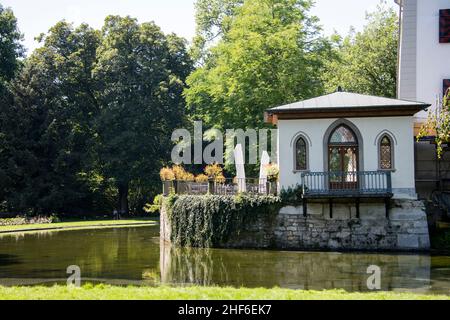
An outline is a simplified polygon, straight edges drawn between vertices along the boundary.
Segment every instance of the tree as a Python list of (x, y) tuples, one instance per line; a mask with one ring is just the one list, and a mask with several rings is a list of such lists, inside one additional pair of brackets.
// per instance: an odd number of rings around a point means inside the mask
[(96, 113), (95, 85), (91, 78), (92, 67), (95, 61), (95, 54), (99, 41), (99, 33), (85, 25), (76, 28), (65, 22), (60, 22), (50, 29), (49, 33), (46, 37), (42, 36), (43, 46), (35, 51), (25, 62), (24, 67), (10, 85), (13, 100), (4, 106), (1, 113), (3, 118), (4, 140), (8, 147), (4, 149), (0, 163), (0, 171), (4, 178), (8, 211), (16, 212), (29, 212), (35, 214), (58, 212), (74, 212), (81, 209), (92, 209), (91, 185), (85, 176), (91, 156), (92, 140), (92, 118)]
[(226, 128), (264, 128), (263, 114), (265, 110), (272, 107), (321, 94), (323, 90), (321, 79), (324, 64), (323, 59), (328, 56), (328, 42), (320, 36), (320, 29), (316, 26), (317, 19), (308, 15), (312, 1), (286, 0), (258, 0), (256, 1), (245, 1), (243, 5), (237, 8), (235, 16), (230, 18), (229, 27), (218, 44), (210, 49), (210, 53), (204, 65), (191, 74), (187, 81), (189, 87), (185, 91), (188, 106), (194, 119), (202, 120), (207, 127)]
[(398, 17), (396, 13), (392, 8), (388, 8), (383, 1), (373, 13), (367, 15), (367, 24), (362, 32), (355, 33), (353, 30), (348, 36), (343, 39), (339, 35), (334, 35), (335, 51), (336, 59), (329, 59), (327, 65), (326, 71), (323, 75), (326, 91), (331, 92), (335, 91), (337, 87), (342, 86), (344, 90), (364, 94), (396, 98), (397, 63), (398, 41)]
[(23, 46), (21, 44), (22, 36), (18, 28), (16, 19), (11, 9), (5, 8), (0, 4), (0, 211), (4, 204), (6, 193), (6, 189), (8, 182), (8, 178), (5, 173), (4, 168), (8, 162), (8, 150), (11, 146), (7, 136), (6, 127), (10, 121), (7, 114), (8, 107), (11, 103), (12, 97), (8, 89), (9, 84), (17, 72), (20, 68), (21, 62), (24, 52)]
[(219, 40), (228, 32), (233, 18), (236, 14), (237, 9), (243, 4), (244, 0), (197, 0), (195, 4), (196, 13), (195, 14), (197, 28), (196, 29), (196, 34), (193, 41), (192, 52), (193, 58), (200, 64), (206, 59), (210, 45)]
[(436, 143), (438, 157), (441, 158), (444, 150), (442, 145), (450, 141), (450, 88), (445, 93), (442, 101), (442, 105), (436, 110), (430, 110), (429, 112), (427, 121), (422, 127), (417, 138), (419, 140), (424, 137), (433, 136)]
[(119, 195), (118, 207), (121, 214), (128, 214), (130, 184), (145, 180), (150, 181), (156, 177), (163, 161), (169, 158), (171, 132), (182, 123), (184, 116), (184, 102), (181, 94), (184, 87), (184, 80), (191, 70), (192, 63), (186, 52), (186, 42), (174, 35), (165, 36), (155, 24), (151, 23), (138, 24), (136, 20), (129, 17), (108, 16), (102, 31), (102, 41), (97, 53), (97, 62), (93, 74), (100, 84), (99, 93), (100, 112), (95, 124), (98, 142), (97, 151), (103, 176), (114, 179)]
[(0, 92), (5, 89), (6, 84), (13, 78), (20, 65), (20, 58), (23, 57), (24, 49), (21, 43), (23, 37), (18, 28), (17, 21), (11, 9), (5, 8), (0, 3)]

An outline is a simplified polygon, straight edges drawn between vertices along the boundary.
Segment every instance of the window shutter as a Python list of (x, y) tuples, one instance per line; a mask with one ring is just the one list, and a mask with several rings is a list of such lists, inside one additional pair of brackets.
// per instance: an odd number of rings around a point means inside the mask
[(447, 10), (440, 10), (440, 43), (450, 43), (450, 9), (445, 9)]
[(445, 95), (448, 89), (449, 91), (450, 87), (450, 79), (445, 79), (447, 80), (443, 80), (443, 95)]

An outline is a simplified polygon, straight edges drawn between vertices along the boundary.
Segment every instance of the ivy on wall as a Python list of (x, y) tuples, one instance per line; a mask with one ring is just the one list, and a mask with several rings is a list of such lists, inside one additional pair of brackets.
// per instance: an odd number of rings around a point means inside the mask
[(227, 242), (231, 236), (239, 234), (247, 225), (251, 225), (252, 221), (258, 217), (266, 215), (270, 217), (276, 217), (279, 211), (282, 206), (280, 198), (273, 196), (254, 196), (246, 195), (228, 196), (206, 195), (202, 196), (194, 195), (172, 195), (165, 199), (164, 204), (171, 227), (171, 242), (177, 246), (209, 248), (214, 247)]

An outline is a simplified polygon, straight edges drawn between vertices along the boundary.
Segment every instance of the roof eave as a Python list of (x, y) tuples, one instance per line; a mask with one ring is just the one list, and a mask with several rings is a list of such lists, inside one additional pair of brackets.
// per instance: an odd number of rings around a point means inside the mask
[(369, 110), (373, 111), (380, 110), (378, 111), (389, 110), (398, 110), (417, 109), (417, 112), (425, 110), (432, 106), (429, 104), (420, 104), (422, 105), (415, 104), (410, 105), (404, 105), (382, 106), (373, 106), (351, 107), (345, 107), (323, 108), (300, 108), (278, 109), (269, 109), (265, 111), (269, 114), (296, 113), (309, 112), (334, 112), (357, 111), (369, 111)]

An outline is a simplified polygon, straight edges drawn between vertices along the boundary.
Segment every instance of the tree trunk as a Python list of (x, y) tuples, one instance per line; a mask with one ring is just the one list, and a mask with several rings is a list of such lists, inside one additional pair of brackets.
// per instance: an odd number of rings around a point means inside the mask
[(129, 205), (128, 200), (129, 186), (128, 182), (126, 183), (122, 183), (118, 185), (119, 199), (118, 207), (119, 209), (119, 214), (122, 216), (127, 216), (129, 213)]

